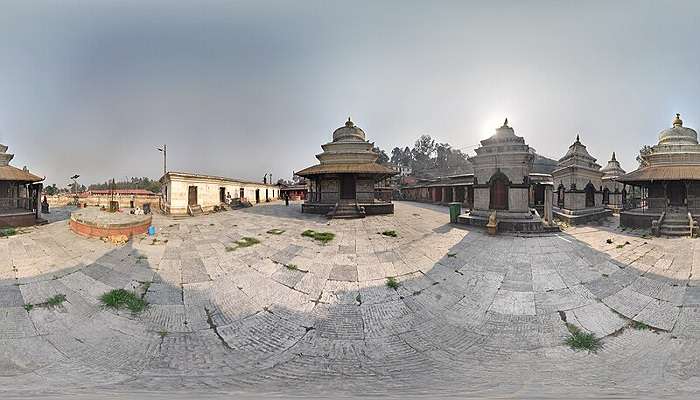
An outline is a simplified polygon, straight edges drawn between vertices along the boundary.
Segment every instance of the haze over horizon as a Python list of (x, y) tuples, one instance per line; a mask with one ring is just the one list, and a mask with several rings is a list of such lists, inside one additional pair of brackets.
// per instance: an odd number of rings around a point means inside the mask
[(334, 1), (203, 1), (95, 2), (70, 0), (60, 2), (6, 1), (0, 14), (0, 140), (16, 157), (10, 164), (47, 177), (47, 184), (67, 185), (70, 176), (78, 172), (83, 185), (134, 176), (161, 177), (163, 160), (156, 148), (168, 143), (168, 169), (257, 180), (270, 171), (276, 180), (317, 162), (314, 156), (349, 115), (382, 150), (410, 146), (422, 133), (469, 152), (507, 118), (517, 133), (540, 154), (558, 160), (578, 135), (603, 167), (614, 150), (626, 171), (635, 169), (639, 147), (655, 144), (660, 130), (670, 127), (674, 114), (680, 112), (685, 126), (700, 130), (700, 53), (696, 41), (700, 1), (555, 2), (551, 1), (429, 2), (392, 1), (351, 3)]

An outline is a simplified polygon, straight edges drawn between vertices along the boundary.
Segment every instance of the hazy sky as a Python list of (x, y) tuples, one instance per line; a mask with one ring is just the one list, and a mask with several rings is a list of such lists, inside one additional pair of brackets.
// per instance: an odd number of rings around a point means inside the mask
[(670, 126), (674, 113), (680, 112), (687, 127), (700, 127), (700, 1), (420, 1), (175, 1), (2, 1), (0, 12), (0, 140), (16, 155), (13, 166), (26, 166), (52, 183), (66, 185), (71, 174), (80, 173), (82, 183), (132, 176), (161, 177), (163, 160), (154, 147), (168, 143), (170, 169), (261, 180), (266, 171), (278, 179), (317, 162), (314, 156), (349, 115), (383, 149), (409, 145), (423, 132), (467, 151), (493, 131), (507, 115), (517, 133), (542, 155), (559, 159), (577, 135), (603, 166), (615, 150), (625, 169), (634, 169), (639, 146), (656, 142), (658, 131)]

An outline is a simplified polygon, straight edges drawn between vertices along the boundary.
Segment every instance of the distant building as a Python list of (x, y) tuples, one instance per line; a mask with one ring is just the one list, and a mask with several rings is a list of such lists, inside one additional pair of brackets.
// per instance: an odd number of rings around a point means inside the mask
[(27, 168), (20, 169), (8, 164), (15, 156), (6, 152), (8, 147), (0, 143), (0, 227), (9, 227), (30, 226), (44, 221), (40, 217), (40, 195), (42, 191), (43, 179), (29, 172)]
[(234, 202), (248, 202), (254, 205), (260, 203), (268, 202), (277, 199), (281, 192), (277, 185), (268, 184), (238, 179), (182, 172), (167, 172), (160, 180), (162, 187), (162, 203), (161, 208), (166, 214), (177, 215), (195, 214), (199, 212), (209, 212), (220, 206)]
[(305, 200), (307, 196), (308, 192), (308, 186), (305, 184), (301, 184), (297, 185), (280, 185), (280, 196), (283, 200), (287, 196), (289, 196), (289, 200), (292, 201)]
[(308, 198), (302, 206), (302, 212), (324, 214), (330, 217), (362, 217), (366, 214), (386, 214), (393, 213), (390, 188), (388, 196), (381, 181), (398, 173), (392, 169), (377, 163), (378, 154), (373, 151), (373, 144), (366, 140), (365, 133), (349, 119), (344, 125), (333, 132), (333, 140), (321, 146), (324, 151), (316, 156), (321, 163), (296, 172), (296, 175), (306, 178), (309, 182), (310, 189)]

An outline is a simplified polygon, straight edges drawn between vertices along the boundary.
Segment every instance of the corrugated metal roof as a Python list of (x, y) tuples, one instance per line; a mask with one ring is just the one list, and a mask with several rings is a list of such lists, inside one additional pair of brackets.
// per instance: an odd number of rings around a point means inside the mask
[(0, 166), (0, 181), (9, 181), (32, 182), (40, 182), (45, 178), (41, 178), (33, 174), (18, 168), (12, 166), (6, 165), (8, 166)]
[(644, 167), (621, 176), (616, 179), (617, 181), (624, 182), (662, 181), (687, 180), (700, 180), (700, 165), (662, 165), (660, 166), (654, 166)]
[(399, 172), (380, 164), (374, 163), (330, 163), (328, 164), (321, 164), (310, 167), (297, 172), (296, 175), (301, 176), (307, 176), (331, 173), (357, 173), (372, 174), (395, 175)]

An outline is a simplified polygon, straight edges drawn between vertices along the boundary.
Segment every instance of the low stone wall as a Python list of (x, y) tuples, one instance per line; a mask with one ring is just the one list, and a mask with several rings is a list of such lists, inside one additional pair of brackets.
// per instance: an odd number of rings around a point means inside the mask
[(23, 227), (36, 225), (38, 221), (37, 220), (35, 214), (30, 212), (25, 214), (0, 215), (0, 228), (15, 227)]
[(594, 209), (588, 212), (581, 210), (572, 211), (563, 209), (553, 209), (553, 217), (570, 225), (577, 225), (584, 224), (606, 218), (612, 215), (613, 211), (610, 209), (601, 208), (599, 209)]
[(101, 219), (94, 216), (95, 212), (91, 210), (87, 215), (83, 215), (81, 211), (72, 212), (69, 224), (69, 226), (72, 231), (83, 236), (98, 238), (122, 235), (129, 237), (147, 233), (148, 229), (152, 222), (152, 215), (138, 216), (131, 216), (127, 218), (119, 218), (120, 214), (114, 214), (114, 218)]
[[(119, 202), (120, 208), (131, 208), (132, 206), (142, 208), (145, 203), (150, 203), (152, 211), (159, 208), (160, 200), (160, 195), (146, 196), (148, 195), (115, 195), (114, 199)], [(103, 206), (108, 207), (111, 200), (111, 196), (93, 195), (92, 196), (78, 197), (78, 201), (81, 205), (86, 204), (89, 206)], [(46, 196), (46, 197), (50, 207), (64, 207), (70, 204), (74, 204), (75, 199), (75, 195), (62, 195)]]
[(620, 214), (620, 226), (630, 228), (643, 228), (650, 229), (652, 225), (652, 221), (660, 218), (660, 214), (646, 213), (642, 213), (631, 211), (621, 211)]

